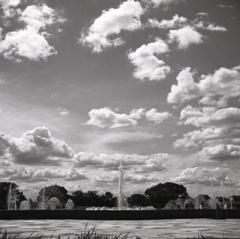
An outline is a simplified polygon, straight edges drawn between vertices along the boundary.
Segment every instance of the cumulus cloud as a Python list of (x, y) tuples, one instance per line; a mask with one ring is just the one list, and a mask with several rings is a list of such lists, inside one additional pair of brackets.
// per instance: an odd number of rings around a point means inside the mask
[(231, 107), (222, 109), (217, 109), (213, 107), (211, 107), (195, 108), (191, 106), (186, 106), (181, 112), (181, 120), (183, 120), (185, 125), (186, 124), (193, 125), (199, 127), (214, 127), (218, 128), (225, 127), (239, 127), (240, 125), (239, 119), (240, 115), (240, 109), (238, 108)]
[(6, 153), (8, 146), (9, 148), (10, 142), (9, 144), (10, 136), (7, 135), (2, 132), (0, 132), (0, 156), (2, 156)]
[(188, 168), (182, 171), (180, 175), (180, 176), (177, 177), (173, 179), (174, 182), (187, 185), (188, 184), (194, 184), (206, 186), (213, 186), (228, 185), (233, 183), (233, 182), (228, 176), (228, 174), (230, 170), (226, 168), (222, 168), (222, 169), (218, 167), (209, 169), (210, 168), (202, 168), (197, 167), (193, 168)]
[(24, 181), (31, 182), (35, 182), (48, 181), (54, 179), (61, 178), (67, 181), (72, 181), (83, 180), (88, 178), (84, 172), (79, 170), (73, 169), (65, 169), (59, 168), (53, 169), (49, 168), (41, 169), (37, 169), (26, 167), (14, 167), (10, 166), (12, 167), (5, 167), (0, 170), (0, 176), (2, 176), (9, 180)]
[(196, 83), (193, 78), (194, 74), (189, 68), (182, 70), (177, 77), (178, 84), (172, 86), (171, 91), (168, 95), (168, 102), (173, 103), (183, 103), (192, 99), (200, 98), (199, 103), (204, 106), (197, 107), (189, 106), (183, 108), (180, 114), (180, 124), (191, 125), (198, 127), (199, 129), (184, 134), (182, 138), (176, 140), (173, 144), (173, 148), (183, 148), (205, 146), (201, 153), (205, 158), (214, 159), (220, 159), (224, 158), (216, 153), (216, 157), (211, 155), (221, 150), (225, 150), (226, 153), (225, 158), (238, 158), (236, 156), (232, 156), (232, 154), (236, 154), (237, 151), (232, 151), (234, 145), (238, 147), (240, 140), (240, 125), (239, 121), (240, 113), (240, 109), (236, 107), (228, 107), (228, 100), (235, 98), (239, 98), (240, 94), (240, 67), (238, 66), (231, 69), (228, 69), (223, 67), (217, 70), (211, 75), (202, 75)]
[(203, 105), (214, 106), (218, 107), (219, 108), (227, 107), (228, 102), (226, 97), (224, 96), (217, 99), (213, 99), (216, 98), (213, 94), (209, 94), (205, 96), (200, 100), (199, 99), (199, 103)]
[(204, 30), (215, 31), (221, 31), (223, 32), (228, 30), (225, 27), (216, 25), (217, 24), (210, 23), (206, 23), (202, 21), (199, 21), (199, 22), (195, 24), (195, 28)]
[[(176, 140), (173, 144), (174, 148), (183, 148), (203, 146), (222, 148), (222, 145), (235, 145), (240, 143), (240, 125), (239, 121), (240, 113), (240, 109), (232, 107), (222, 109), (218, 109), (215, 107), (209, 107), (195, 108), (191, 106), (186, 106), (181, 112), (181, 123), (187, 125), (192, 125), (200, 128), (200, 129), (188, 132), (189, 133), (184, 134), (182, 138)], [(206, 149), (203, 151), (207, 153)]]
[(137, 125), (137, 121), (136, 120), (131, 118), (129, 115), (125, 114), (120, 114), (113, 112), (110, 108), (104, 107), (105, 108), (98, 109), (94, 109), (89, 112), (89, 116), (90, 118), (87, 122), (86, 124), (89, 125), (93, 125), (102, 128), (113, 128), (124, 127), (132, 125)]
[(197, 16), (204, 17), (208, 16), (209, 14), (205, 12), (200, 12), (196, 14)]
[(66, 21), (60, 17), (56, 11), (45, 4), (37, 6), (35, 5), (28, 6), (24, 11), (19, 11), (19, 17), (18, 21), (25, 23), (25, 28), (5, 33), (5, 36), (1, 36), (0, 41), (0, 52), (6, 59), (10, 59), (20, 61), (22, 56), (31, 60), (38, 61), (40, 58), (45, 60), (50, 56), (57, 53), (53, 46), (50, 46), (47, 40), (48, 35), (50, 34), (45, 31), (46, 27), (56, 23)]
[[(184, 134), (182, 138), (178, 139), (173, 143), (173, 147), (175, 148), (179, 148), (183, 147), (187, 148), (192, 146), (197, 147), (198, 145), (202, 145), (215, 143), (219, 140), (227, 138), (226, 137), (226, 130), (225, 130), (218, 128), (206, 128), (204, 129), (196, 130), (188, 132), (189, 133)], [(228, 135), (228, 138), (233, 138), (230, 136)]]
[(29, 28), (23, 30), (15, 31), (7, 33), (4, 40), (0, 40), (0, 51), (6, 59), (11, 59), (9, 60), (16, 59), (17, 61), (21, 61), (19, 57), (19, 56), (28, 58), (28, 59), (37, 61), (41, 58), (46, 60), (50, 55), (56, 54), (56, 52), (54, 48), (48, 44), (48, 43), (44, 35), (45, 34), (40, 34), (33, 29)]
[(157, 171), (158, 172), (162, 171), (166, 169), (164, 162), (169, 158), (169, 154), (160, 154), (162, 153), (150, 155), (127, 154), (104, 154), (96, 155), (91, 153), (83, 152), (79, 152), (75, 157), (74, 162), (74, 166), (82, 168), (86, 167), (95, 168), (102, 168), (105, 170), (118, 170), (121, 162), (124, 167), (130, 167), (134, 172), (144, 173)]
[(25, 133), (19, 138), (12, 137), (1, 134), (1, 145), (3, 149), (2, 152), (4, 153), (8, 153), (10, 158), (12, 158), (15, 162), (21, 164), (36, 164), (38, 165), (43, 164), (47, 164), (52, 165), (59, 164), (60, 160), (64, 158), (71, 158), (73, 155), (72, 150), (65, 142), (54, 139), (51, 135), (49, 131), (46, 127), (38, 127), (34, 129)]
[(60, 107), (60, 108), (57, 109), (58, 113), (62, 116), (65, 116), (69, 114), (69, 111), (65, 108)]
[(70, 171), (65, 174), (65, 180), (70, 181), (74, 181), (88, 179), (88, 178), (84, 172), (74, 169), (71, 169)]
[(216, 6), (218, 6), (222, 8), (233, 8), (235, 6), (229, 5), (225, 5), (219, 4)]
[(184, 17), (180, 16), (176, 15), (175, 14), (171, 20), (162, 19), (160, 23), (157, 19), (149, 19), (147, 25), (153, 28), (156, 27), (162, 29), (175, 28), (179, 28), (183, 26), (184, 24), (188, 22), (188, 19)]
[[(177, 3), (180, 1), (172, 0), (144, 0), (145, 3), (153, 5), (155, 7), (163, 6), (167, 6), (173, 3)], [(185, 0), (180, 0), (183, 1)]]
[(140, 19), (144, 12), (144, 10), (139, 2), (132, 0), (128, 0), (124, 2), (116, 9), (112, 8), (106, 11), (103, 11), (101, 16), (97, 18), (87, 31), (88, 32), (82, 34), (80, 41), (83, 45), (87, 45), (91, 48), (93, 52), (97, 52), (97, 53), (101, 52), (105, 48), (117, 46), (123, 44), (123, 39), (119, 37), (115, 37), (113, 40), (111, 37), (117, 35), (123, 31), (133, 31), (141, 28), (141, 21)]
[(193, 28), (189, 26), (186, 26), (182, 28), (177, 30), (170, 30), (168, 35), (170, 40), (170, 42), (172, 42), (176, 41), (178, 44), (178, 48), (181, 49), (185, 49), (189, 47), (190, 45), (195, 44), (199, 44), (203, 42), (203, 39), (202, 41), (203, 36)]
[(145, 115), (145, 109), (144, 108), (140, 108), (138, 109), (134, 109), (131, 111), (130, 112), (129, 116), (133, 119), (139, 120), (140, 119)]
[(146, 116), (147, 120), (154, 122), (156, 124), (158, 124), (162, 123), (162, 122), (172, 116), (171, 115), (169, 112), (157, 112), (157, 110), (153, 108), (153, 109), (150, 110), (146, 112)]
[[(167, 99), (169, 103), (182, 103), (188, 101), (192, 99), (202, 97), (206, 98), (200, 101), (203, 105), (206, 101), (208, 105), (209, 100), (215, 96), (224, 97), (225, 98), (220, 98), (221, 101), (226, 99), (240, 96), (240, 67), (238, 66), (231, 69), (226, 68), (222, 67), (214, 72), (214, 74), (204, 75), (201, 76), (199, 81), (197, 84), (194, 80), (193, 77), (195, 73), (188, 67), (182, 70), (179, 74), (177, 78), (178, 84), (171, 87), (171, 91), (168, 95)], [(218, 104), (218, 101), (215, 102)]]
[(159, 112), (155, 109), (154, 108), (148, 111), (146, 111), (142, 108), (136, 109), (131, 110), (129, 114), (123, 114), (117, 113), (113, 111), (109, 108), (107, 107), (103, 107), (105, 108), (95, 109), (92, 110), (88, 113), (90, 118), (86, 123), (87, 125), (91, 125), (96, 126), (100, 128), (110, 128), (110, 129), (122, 127), (133, 126), (138, 124), (138, 120), (142, 119), (145, 115), (145, 119), (149, 121), (156, 123), (154, 124), (159, 124), (171, 116), (172, 115), (168, 112)]
[(65, 21), (64, 19), (59, 16), (55, 10), (49, 7), (45, 4), (41, 5), (43, 6), (39, 6), (33, 5), (29, 6), (22, 12), (20, 17), (19, 20), (25, 22), (28, 28), (32, 27), (33, 28), (36, 30), (45, 29), (47, 25), (51, 25), (57, 22), (61, 22)]
[(15, 9), (21, 2), (21, 0), (0, 0), (0, 7), (2, 8), (3, 12), (3, 17), (5, 18), (9, 18), (13, 17), (17, 14), (17, 10)]
[[(196, 19), (192, 20), (190, 20), (185, 17), (177, 15), (177, 14), (172, 17), (172, 19), (168, 20), (164, 19), (159, 22), (157, 19), (149, 19), (146, 25), (147, 27), (163, 29), (177, 29), (186, 27), (190, 27), (193, 29), (198, 29), (212, 31), (227, 31), (226, 27), (216, 25), (215, 23), (209, 23), (211, 22), (201, 20), (205, 15), (205, 17), (209, 14), (205, 13), (198, 13)], [(187, 35), (186, 30), (184, 34), (183, 30), (182, 32), (178, 33), (184, 35), (185, 33), (187, 37)], [(197, 39), (196, 35), (194, 41)]]
[(168, 98), (167, 99), (169, 103), (182, 103), (186, 101), (188, 101), (194, 98), (196, 98), (196, 95), (199, 95), (199, 89), (197, 83), (194, 82), (193, 78), (194, 72), (191, 72), (191, 68), (190, 67), (186, 67), (188, 68), (183, 69), (178, 75), (176, 79), (178, 84), (176, 85), (172, 85), (171, 90), (172, 91), (168, 94)]
[(143, 45), (135, 51), (129, 51), (128, 53), (128, 57), (132, 64), (136, 67), (134, 73), (134, 77), (144, 81), (144, 80), (157, 81), (163, 80), (167, 75), (170, 72), (171, 68), (165, 64), (165, 62), (157, 57), (158, 55), (169, 52), (169, 49), (167, 44), (162, 40), (156, 37), (155, 41), (146, 45), (145, 44)]
[(217, 160), (223, 160), (236, 159), (240, 159), (240, 146), (238, 145), (231, 145), (233, 144), (227, 145), (225, 145), (221, 144), (223, 145), (209, 146), (204, 147), (200, 153), (202, 156), (206, 156), (210, 159)]
[[(126, 174), (124, 177), (124, 181), (127, 182), (137, 183), (153, 182), (157, 182), (155, 181), (160, 180), (160, 178), (152, 175), (148, 175)], [(99, 183), (99, 182), (103, 183), (110, 182), (115, 183), (119, 181), (119, 175), (114, 174), (112, 175), (108, 175), (96, 176), (94, 179), (95, 181)]]

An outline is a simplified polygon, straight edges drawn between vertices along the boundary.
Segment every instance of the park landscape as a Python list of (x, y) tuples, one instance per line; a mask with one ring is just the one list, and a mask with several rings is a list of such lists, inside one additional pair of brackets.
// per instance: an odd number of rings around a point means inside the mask
[(239, 0), (51, 0), (0, 0), (0, 230), (0, 238), (7, 239), (36, 237), (40, 239), (56, 237), (93, 238), (128, 238), (132, 236), (138, 238), (184, 238), (199, 237), (240, 238), (240, 163), (240, 86), (239, 39), (240, 33)]

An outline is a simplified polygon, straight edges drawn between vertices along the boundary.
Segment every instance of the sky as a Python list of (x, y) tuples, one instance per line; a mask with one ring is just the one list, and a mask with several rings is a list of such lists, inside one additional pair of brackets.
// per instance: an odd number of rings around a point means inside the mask
[(0, 181), (15, 182), (28, 198), (36, 196), (41, 188), (54, 184), (64, 186), (70, 193), (77, 190), (89, 190), (117, 192), (120, 161), (124, 167), (125, 189), (126, 195), (143, 192), (148, 188), (159, 183), (172, 182), (185, 185), (190, 195), (207, 194), (211, 196), (240, 194), (240, 54), (239, 41), (240, 33), (239, 0), (81, 0), (0, 0)]

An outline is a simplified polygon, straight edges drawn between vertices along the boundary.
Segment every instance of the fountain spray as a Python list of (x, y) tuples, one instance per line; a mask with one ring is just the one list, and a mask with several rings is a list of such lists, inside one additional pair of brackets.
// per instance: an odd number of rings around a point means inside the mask
[(122, 162), (120, 162), (119, 171), (119, 181), (118, 196), (118, 208), (121, 209), (124, 205), (123, 206), (124, 202), (123, 204), (124, 198), (124, 182), (123, 171)]

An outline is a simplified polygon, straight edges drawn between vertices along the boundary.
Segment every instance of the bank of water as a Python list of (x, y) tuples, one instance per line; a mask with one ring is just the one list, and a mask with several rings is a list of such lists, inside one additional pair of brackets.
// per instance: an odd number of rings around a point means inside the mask
[(20, 232), (22, 238), (29, 235), (43, 234), (46, 237), (57, 236), (60, 234), (79, 234), (83, 231), (85, 227), (90, 228), (96, 227), (96, 231), (101, 234), (111, 235), (114, 234), (127, 233), (131, 236), (139, 236), (145, 238), (155, 237), (160, 238), (181, 238), (198, 237), (199, 235), (208, 236), (212, 236), (220, 238), (240, 238), (240, 219), (212, 220), (214, 219), (172, 219), (170, 220), (150, 220), (128, 221), (116, 221), (82, 220), (0, 220), (0, 229), (5, 230), (6, 229), (9, 234), (19, 234)]

